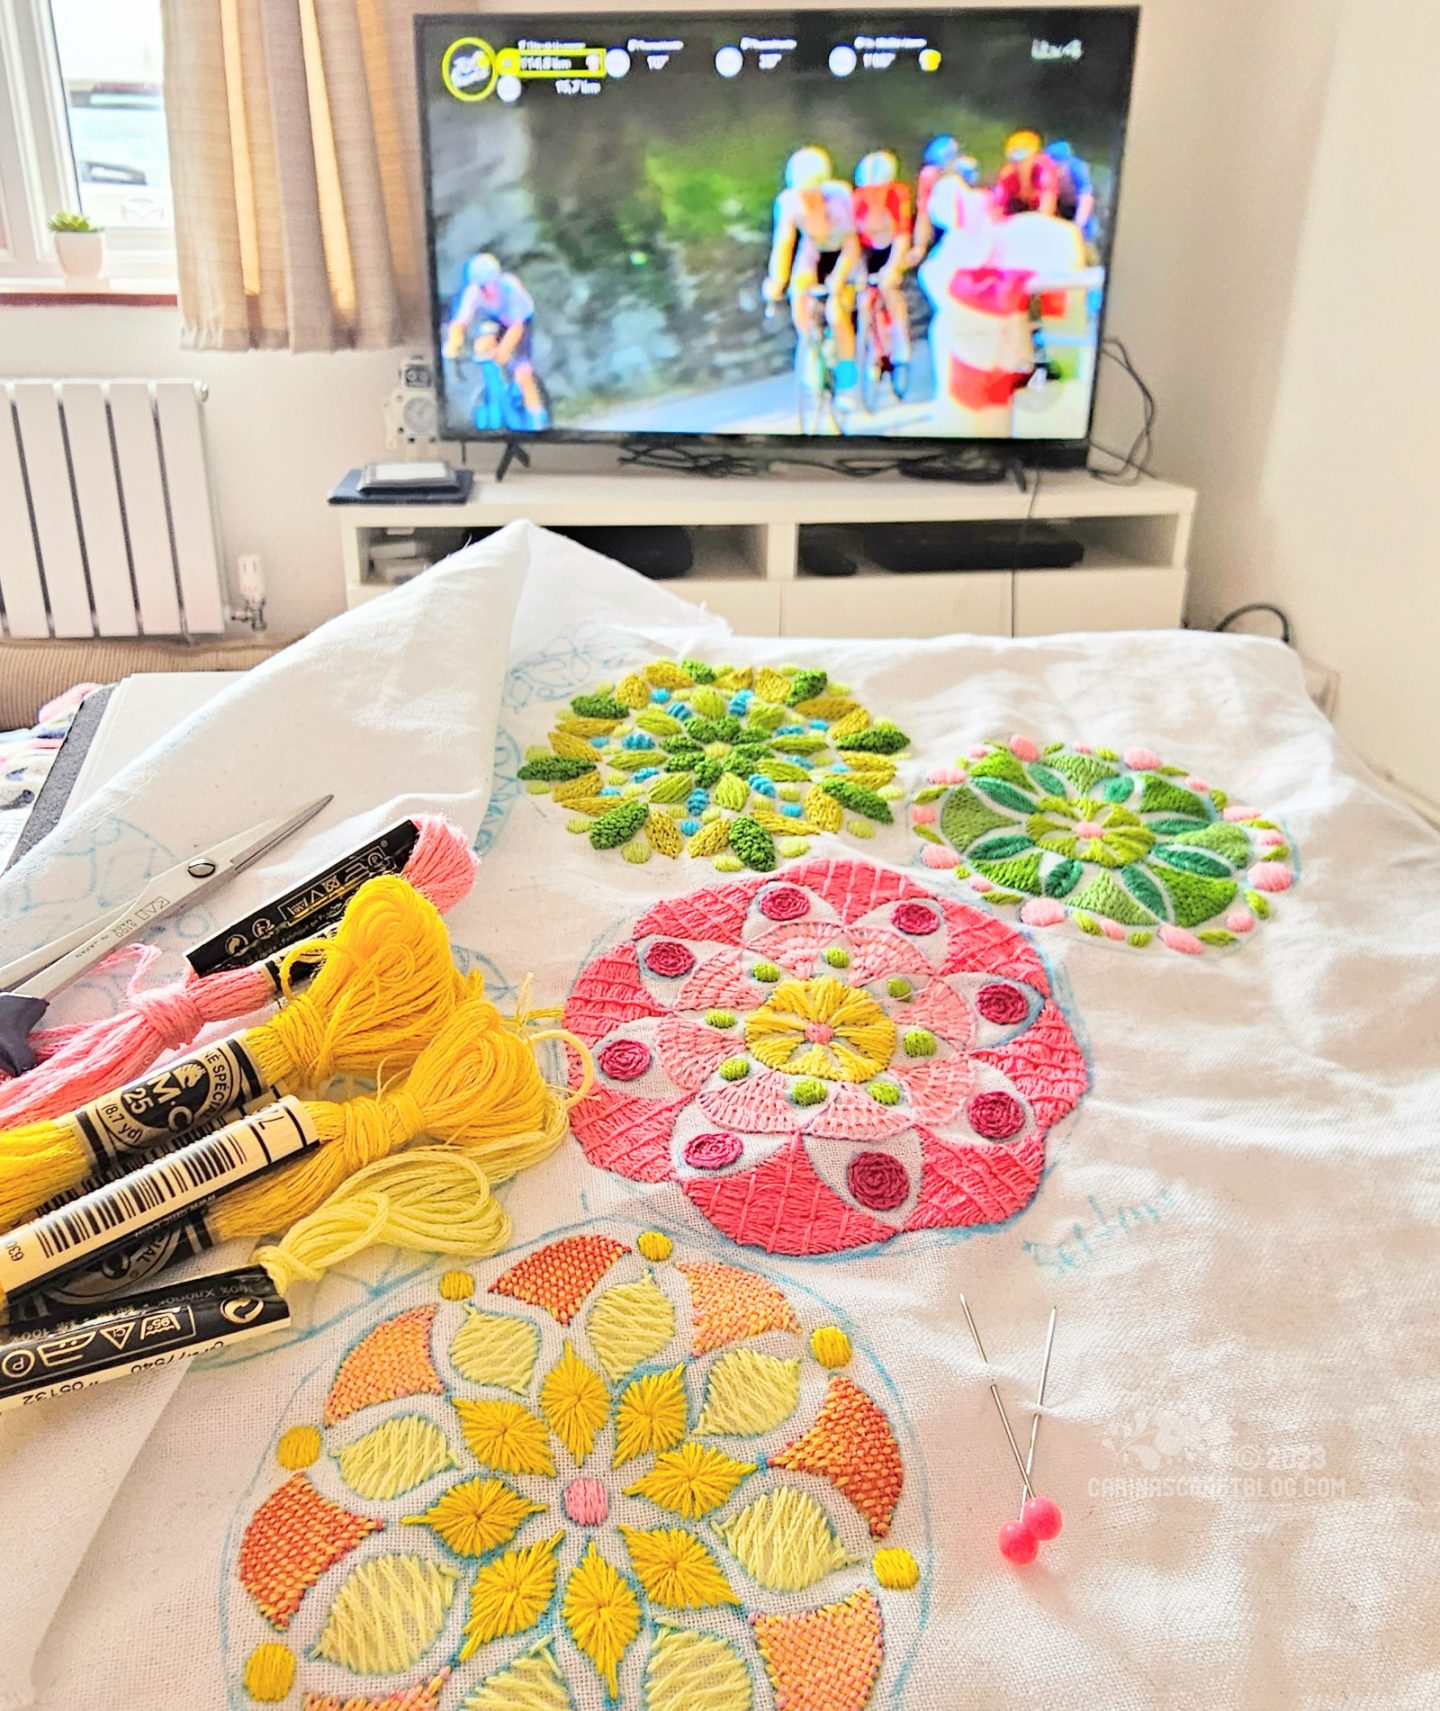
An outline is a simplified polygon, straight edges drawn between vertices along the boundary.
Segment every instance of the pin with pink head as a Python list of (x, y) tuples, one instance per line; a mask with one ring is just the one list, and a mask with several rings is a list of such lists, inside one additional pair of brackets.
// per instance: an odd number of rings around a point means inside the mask
[(1039, 1424), (1044, 1405), (1056, 1322), (1056, 1310), (1052, 1308), (1048, 1326), (1040, 1379), (1035, 1402), (1027, 1454), (1020, 1466), (1023, 1485), (1019, 1520), (1005, 1523), (999, 1531), (1000, 1553), (1013, 1563), (1023, 1565), (1035, 1560), (1039, 1543), (1051, 1541), (1062, 1531), (1063, 1517), (1060, 1508), (1051, 1498), (1035, 1493), (1031, 1484)]
[(1039, 1543), (1038, 1535), (1022, 1521), (1008, 1521), (1001, 1526), (998, 1539), (1000, 1552), (1010, 1562), (1018, 1566), (1024, 1566), (1034, 1561), (1038, 1553)]
[[(1059, 1506), (1051, 1499), (1035, 1492), (1031, 1481), (1040, 1414), (1043, 1408), (1056, 1322), (1056, 1312), (1052, 1307), (1031, 1430), (1028, 1458), (1022, 1456), (996, 1384), (992, 1381), (989, 1389), (1022, 1480), (1023, 1488), (1022, 1505), (1019, 1520), (1006, 1522), (999, 1531), (998, 1544), (1002, 1556), (1018, 1567), (1035, 1561), (1040, 1542), (1055, 1538), (1061, 1530), (1062, 1518)], [(988, 1364), (988, 1359), (966, 1297), (961, 1293), (960, 1304), (980, 1359)]]

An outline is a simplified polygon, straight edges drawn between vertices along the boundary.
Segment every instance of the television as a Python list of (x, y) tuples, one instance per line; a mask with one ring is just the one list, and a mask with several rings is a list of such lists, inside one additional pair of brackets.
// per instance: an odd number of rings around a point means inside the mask
[(1043, 462), (1080, 461), (1090, 432), (1139, 8), (1083, 6), (907, 11), (620, 11), (422, 16), (416, 22), (429, 280), (444, 437), (692, 441), (910, 443), (927, 452), (971, 441)]

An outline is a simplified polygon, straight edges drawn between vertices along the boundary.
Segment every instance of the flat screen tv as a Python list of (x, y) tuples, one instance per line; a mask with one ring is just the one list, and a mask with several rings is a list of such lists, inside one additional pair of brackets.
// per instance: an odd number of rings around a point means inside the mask
[(780, 441), (842, 435), (853, 441), (984, 442), (1036, 456), (1082, 453), (1090, 427), (1139, 9), (1088, 7), (914, 11), (616, 12), (448, 15), (416, 19), (429, 273), (445, 436)]

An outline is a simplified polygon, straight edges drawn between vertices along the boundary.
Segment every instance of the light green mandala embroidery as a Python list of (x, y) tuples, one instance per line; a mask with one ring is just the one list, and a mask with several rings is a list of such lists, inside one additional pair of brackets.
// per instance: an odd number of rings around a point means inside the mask
[(1018, 738), (978, 745), (952, 768), (936, 769), (910, 802), (911, 821), (926, 865), (949, 870), (991, 908), (1018, 907), (1022, 922), (1037, 928), (1068, 921), (1087, 937), (1143, 948), (1155, 943), (1190, 955), (1240, 944), (1272, 913), (1274, 898), (1294, 883), (1293, 848), (1276, 823), (1252, 809), (1232, 807), (1232, 797), (1146, 750), (1083, 749), (1056, 742), (1044, 747)]
[(568, 829), (585, 832), (596, 851), (618, 851), (625, 861), (686, 855), (708, 859), (720, 872), (767, 871), (808, 852), (815, 836), (843, 831), (866, 838), (893, 819), (897, 757), (908, 748), (908, 736), (894, 725), (875, 718), (821, 668), (716, 666), (690, 660), (650, 662), (616, 682), (573, 698), (542, 747), (529, 749), (517, 775), (532, 793), (549, 795), (565, 811)]

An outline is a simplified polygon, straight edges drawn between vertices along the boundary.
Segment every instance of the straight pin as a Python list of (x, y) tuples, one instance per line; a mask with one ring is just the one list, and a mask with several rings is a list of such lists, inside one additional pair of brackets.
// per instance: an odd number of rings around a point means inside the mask
[[(1010, 1425), (1007, 1413), (995, 1382), (990, 1380), (988, 1387), (998, 1413), (1013, 1455), (1020, 1472), (1026, 1495), (1031, 1497), (1035, 1495), (1030, 1483), (1030, 1475)], [(986, 1365), (990, 1364), (967, 1300), (962, 1291), (959, 1297), (960, 1304), (980, 1358)]]
[[(1005, 1522), (1000, 1529), (998, 1542), (1002, 1555), (1018, 1566), (1034, 1561), (1041, 1541), (1054, 1538), (1061, 1529), (1061, 1510), (1051, 1499), (1035, 1494), (1031, 1481), (1040, 1410), (1043, 1406), (1055, 1330), (1056, 1312), (1052, 1307), (1047, 1336), (1035, 1414), (1032, 1419), (1028, 1461), (1021, 1453), (996, 1383), (990, 1380), (988, 1387), (1021, 1477), (1025, 1496), (1019, 1520)], [(968, 1302), (962, 1291), (958, 1298), (980, 1360), (988, 1366), (989, 1360)]]
[(1037, 1439), (1041, 1413), (1044, 1406), (1058, 1311), (1053, 1306), (1049, 1319), (1040, 1375), (1025, 1464), (1026, 1479), (1022, 1494), (1020, 1513), (1022, 1518), (1027, 1494), (1033, 1495), (1030, 1485), (1030, 1479), (1033, 1475)]

